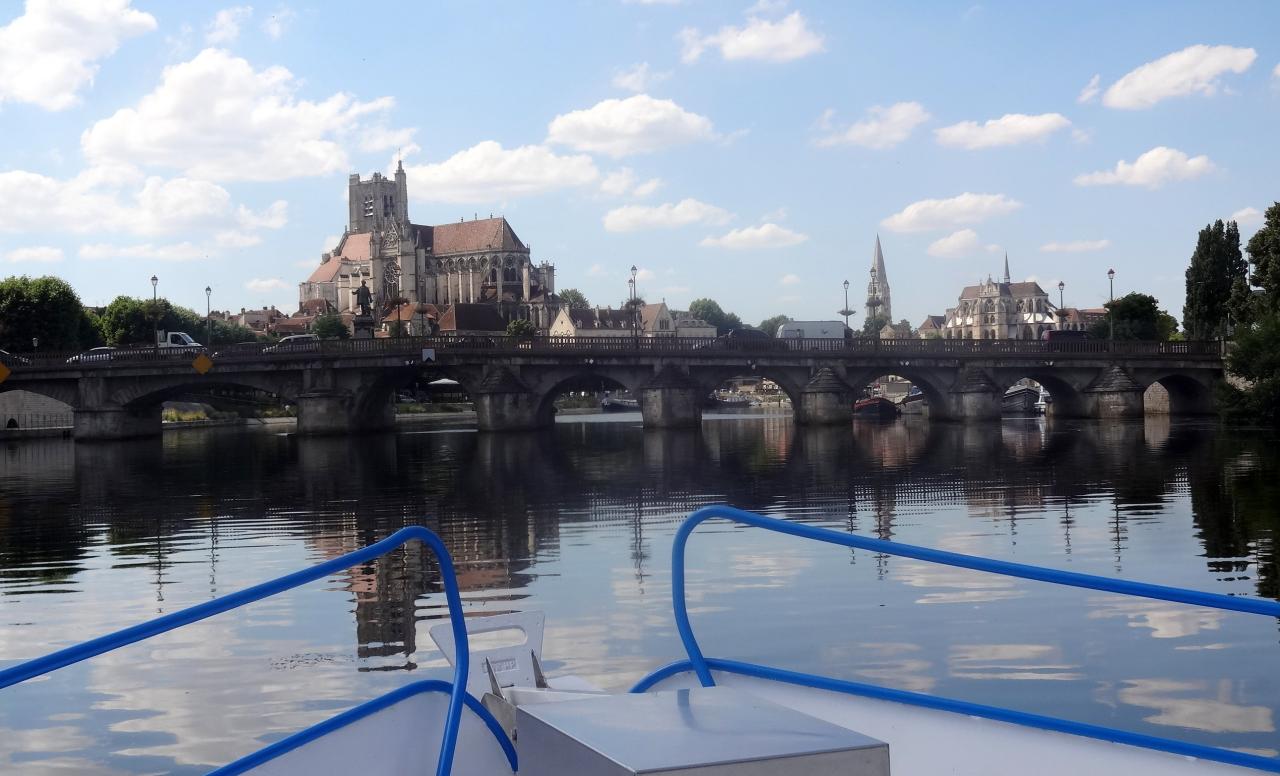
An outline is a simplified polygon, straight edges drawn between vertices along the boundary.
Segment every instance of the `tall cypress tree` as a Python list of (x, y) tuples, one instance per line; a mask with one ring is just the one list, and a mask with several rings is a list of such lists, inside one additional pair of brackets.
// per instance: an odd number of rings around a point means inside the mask
[(1224, 334), (1233, 285), (1237, 278), (1246, 277), (1247, 266), (1241, 251), (1237, 222), (1217, 220), (1200, 231), (1196, 248), (1186, 272), (1186, 300), (1183, 313), (1183, 327), (1190, 339), (1210, 339)]

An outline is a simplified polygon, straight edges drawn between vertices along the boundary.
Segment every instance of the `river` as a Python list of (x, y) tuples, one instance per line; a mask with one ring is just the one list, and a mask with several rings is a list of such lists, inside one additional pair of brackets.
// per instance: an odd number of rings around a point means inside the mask
[[(967, 425), (921, 421), (806, 430), (783, 416), (708, 416), (700, 432), (644, 432), (637, 416), (569, 416), (543, 434), (488, 434), (444, 426), (403, 427), (398, 433), (330, 439), (228, 429), (180, 430), (155, 440), (97, 445), (32, 439), (0, 447), (0, 667), (341, 554), (419, 522), (439, 532), (455, 557), (469, 614), (540, 608), (548, 615), (544, 660), (549, 673), (571, 672), (620, 690), (653, 668), (682, 656), (671, 617), (668, 552), (679, 519), (698, 506), (720, 502), (856, 533), (1027, 563), (1237, 595), (1280, 596), (1280, 452), (1275, 434), (1153, 417), (1135, 422), (1015, 420)], [(708, 654), (763, 662), (1274, 755), (1280, 750), (1280, 632), (1277, 621), (988, 576), (714, 524), (703, 527), (689, 545), (689, 601), (694, 625)], [(200, 773), (411, 679), (448, 673), (426, 630), (444, 614), (433, 561), (411, 546), (380, 562), (0, 692), (0, 771), (25, 773)]]

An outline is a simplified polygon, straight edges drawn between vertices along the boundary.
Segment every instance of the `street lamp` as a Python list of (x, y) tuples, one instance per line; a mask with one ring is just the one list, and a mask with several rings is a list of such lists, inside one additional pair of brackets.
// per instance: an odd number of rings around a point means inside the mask
[(153, 306), (152, 310), (153, 324), (153, 345), (157, 354), (159, 350), (159, 337), (158, 320), (159, 322), (157, 292), (158, 278), (153, 274), (150, 279), (151, 284), (153, 288)]
[(207, 285), (205, 289), (206, 297), (206, 347), (212, 347), (211, 320), (211, 287)]
[(842, 311), (839, 312), (843, 313), (845, 329), (849, 330), (849, 321), (850, 311), (848, 303), (848, 291), (850, 284), (847, 279), (843, 281), (844, 297), (844, 305)]
[(1109, 330), (1109, 339), (1114, 341), (1114, 278), (1116, 273), (1114, 269), (1109, 269), (1107, 274), (1109, 281), (1109, 303), (1108, 318), (1110, 323)]
[(39, 343), (38, 337), (33, 337), (32, 340), (33, 355), (38, 349), (38, 341)]
[(1060, 296), (1060, 301), (1058, 309), (1059, 327), (1060, 331), (1062, 329), (1065, 323), (1065, 317), (1063, 295), (1065, 287), (1065, 283), (1060, 280), (1057, 284)]
[(636, 284), (638, 269), (634, 264), (630, 268), (631, 276), (629, 283), (630, 285), (630, 301), (633, 336), (638, 346), (638, 324), (637, 326), (638, 310)]

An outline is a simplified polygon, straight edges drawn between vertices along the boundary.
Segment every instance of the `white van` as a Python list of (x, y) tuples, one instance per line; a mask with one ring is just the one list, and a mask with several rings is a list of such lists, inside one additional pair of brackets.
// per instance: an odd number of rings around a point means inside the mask
[(845, 339), (845, 324), (840, 321), (790, 321), (780, 325), (775, 336), (779, 338), (818, 339)]

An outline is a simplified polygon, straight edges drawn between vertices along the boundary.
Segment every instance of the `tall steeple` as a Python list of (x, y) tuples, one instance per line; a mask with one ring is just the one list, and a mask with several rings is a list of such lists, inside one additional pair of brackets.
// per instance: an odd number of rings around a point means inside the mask
[(1007, 251), (1006, 251), (1004, 259), (1004, 264), (1003, 283), (1007, 284), (1011, 282)]
[(868, 320), (877, 316), (892, 321), (891, 296), (883, 254), (879, 238), (877, 233), (870, 271), (870, 280), (867, 290), (866, 315)]

